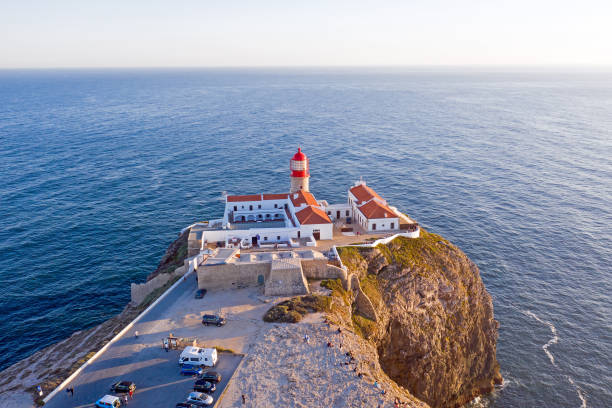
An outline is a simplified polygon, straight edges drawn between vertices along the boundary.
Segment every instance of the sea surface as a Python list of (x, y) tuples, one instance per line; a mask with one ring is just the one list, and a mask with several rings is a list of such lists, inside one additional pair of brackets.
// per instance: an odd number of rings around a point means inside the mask
[(289, 186), (289, 160), (299, 144), (311, 162), (311, 189), (319, 199), (342, 203), (350, 185), (361, 177), (392, 204), (457, 244), (478, 264), (500, 323), (498, 356), (505, 382), (494, 394), (473, 403), (477, 407), (612, 407), (612, 72), (514, 69), (382, 69), (98, 70), (0, 71), (0, 311), (0, 368), (4, 368), (46, 346), (99, 323), (119, 312), (130, 299), (129, 282), (143, 282), (182, 228), (195, 221), (220, 217), (223, 208), (222, 193), (285, 192)]

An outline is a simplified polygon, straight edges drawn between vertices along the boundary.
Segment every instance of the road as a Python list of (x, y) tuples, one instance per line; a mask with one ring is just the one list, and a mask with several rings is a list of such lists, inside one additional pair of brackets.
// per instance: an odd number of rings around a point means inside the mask
[[(95, 401), (110, 392), (109, 388), (112, 383), (122, 380), (135, 381), (137, 388), (134, 399), (129, 401), (129, 407), (174, 407), (177, 402), (183, 401), (192, 389), (194, 378), (180, 375), (178, 361), (180, 350), (163, 351), (161, 340), (170, 332), (179, 337), (197, 337), (200, 344), (229, 348), (243, 353), (264, 326), (261, 318), (270, 305), (263, 303), (259, 300), (259, 288), (251, 288), (208, 292), (204, 299), (193, 299), (196, 288), (195, 278), (191, 276), (180, 284), (151, 310), (128, 332), (111, 346), (68, 385), (74, 387), (74, 397), (62, 391), (53, 397), (45, 406), (50, 408), (91, 407)], [(212, 396), (217, 400), (240, 361), (241, 356), (220, 352), (216, 370), (224, 378)], [(219, 311), (229, 320), (226, 326), (220, 327), (201, 325), (202, 314)], [(135, 330), (140, 333), (137, 339), (134, 335)]]

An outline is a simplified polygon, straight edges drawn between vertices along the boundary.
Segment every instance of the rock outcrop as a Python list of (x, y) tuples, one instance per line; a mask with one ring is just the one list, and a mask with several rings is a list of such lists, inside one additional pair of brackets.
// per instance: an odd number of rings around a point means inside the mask
[(354, 315), (360, 311), (353, 305), (352, 323), (355, 329), (376, 345), (380, 364), (389, 377), (408, 390), (415, 396), (433, 407), (446, 407), (461, 406), (477, 396), (490, 392), (502, 380), (496, 358), (496, 346), (498, 322), (494, 320), (492, 300), (485, 288), (476, 265), (460, 250), (440, 236), (423, 231), (420, 239), (399, 238), (386, 245), (380, 245), (376, 248), (342, 248), (341, 253), (342, 262), (360, 278), (362, 291), (370, 298), (376, 311), (377, 322)]

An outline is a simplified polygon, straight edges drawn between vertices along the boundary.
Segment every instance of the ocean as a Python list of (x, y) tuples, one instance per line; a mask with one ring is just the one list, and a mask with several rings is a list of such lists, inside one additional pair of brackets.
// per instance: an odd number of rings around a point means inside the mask
[(289, 186), (289, 160), (299, 144), (310, 159), (312, 192), (331, 203), (345, 201), (347, 188), (361, 177), (389, 201), (428, 228), (456, 243), (479, 267), (499, 321), (498, 359), (506, 382), (493, 394), (471, 404), (489, 407), (607, 407), (612, 402), (612, 72), (514, 69), (346, 69), (0, 70), (0, 309), (4, 313), (0, 328), (0, 368), (4, 368), (46, 346), (115, 315), (130, 299), (130, 282), (143, 282), (182, 228), (196, 221), (220, 217), (223, 206), (222, 193), (285, 192)]

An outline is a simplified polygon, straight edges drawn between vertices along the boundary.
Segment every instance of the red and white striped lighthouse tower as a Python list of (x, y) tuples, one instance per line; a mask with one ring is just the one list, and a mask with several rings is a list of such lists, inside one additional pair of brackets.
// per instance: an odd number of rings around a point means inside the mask
[(291, 182), (290, 193), (296, 192), (300, 190), (309, 191), (309, 164), (307, 156), (301, 152), (301, 148), (298, 147), (298, 151), (292, 158), (290, 161), (291, 178)]

